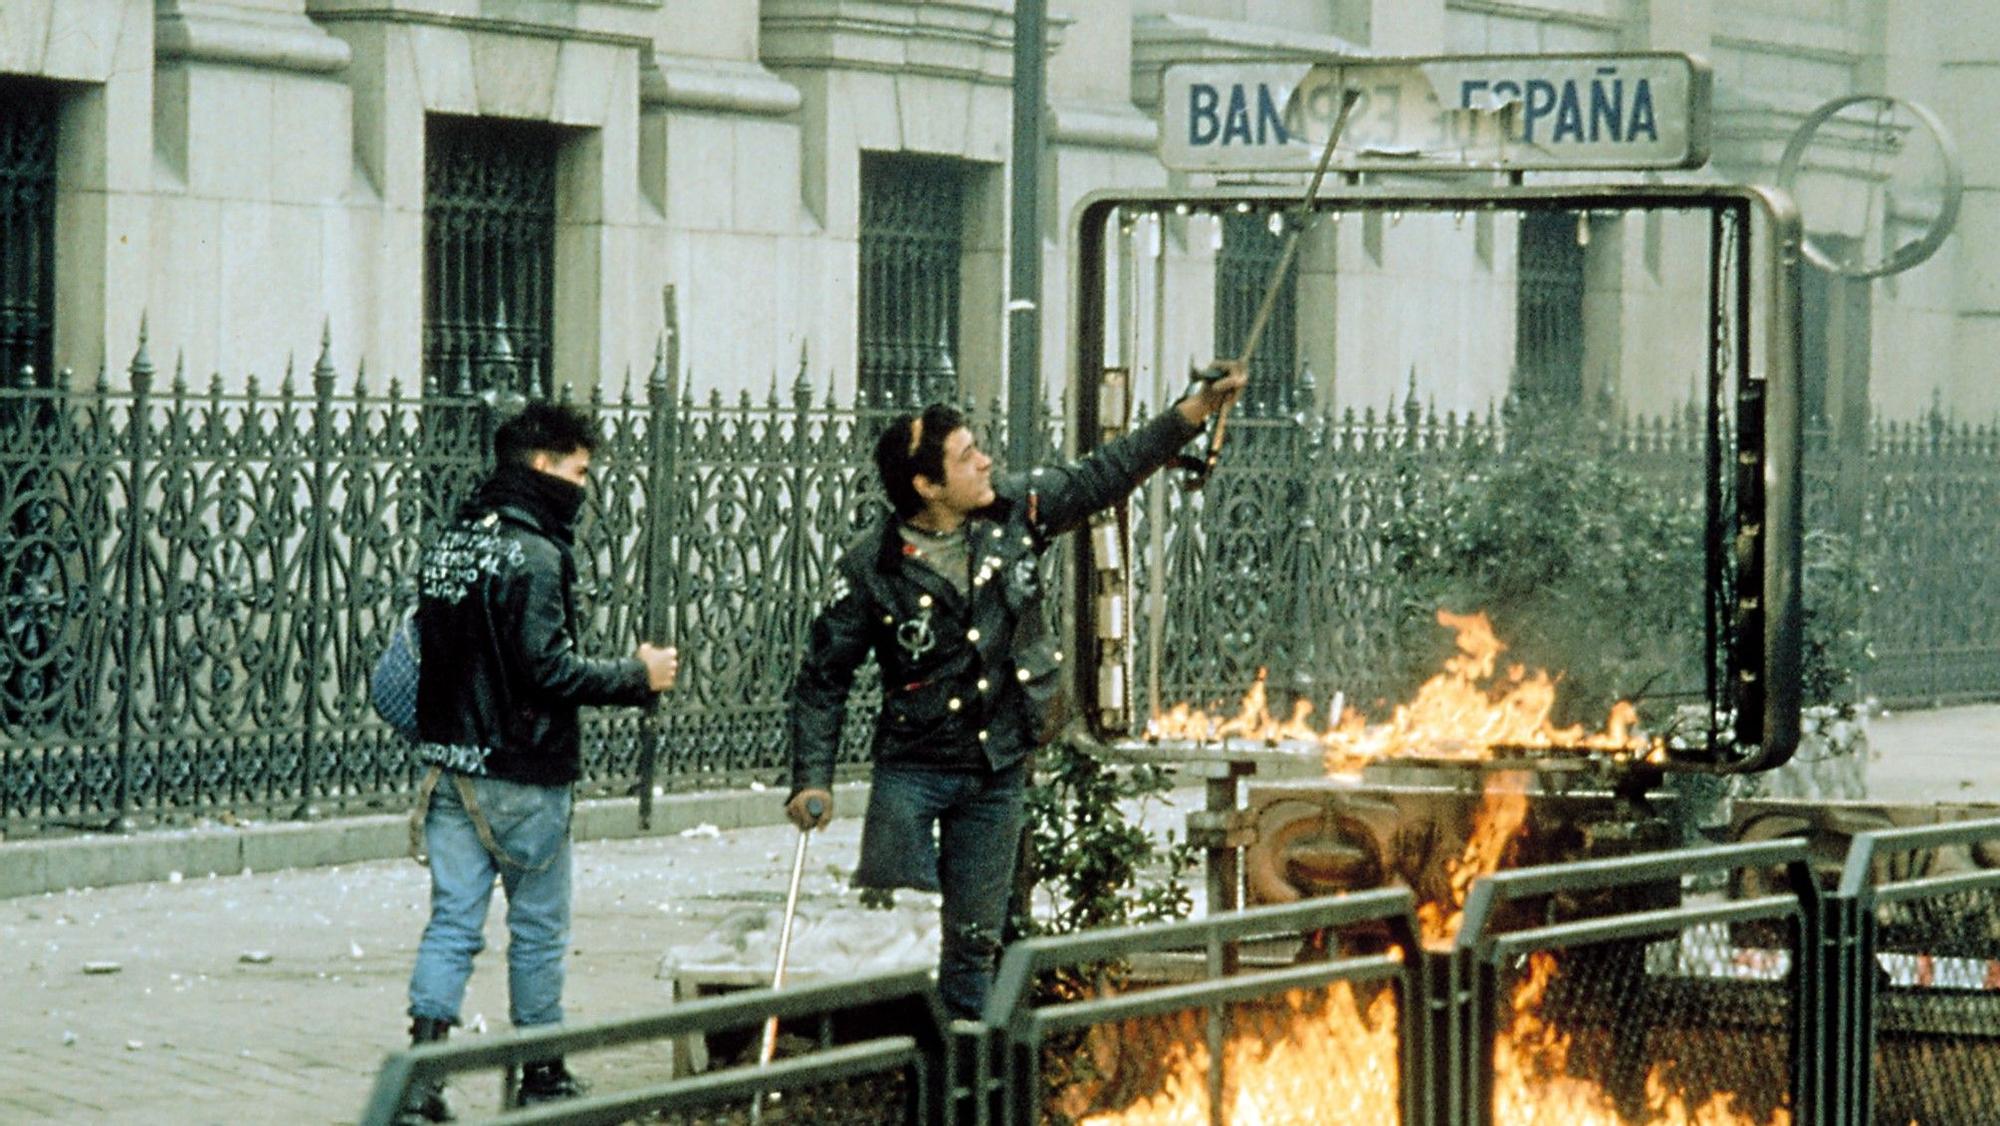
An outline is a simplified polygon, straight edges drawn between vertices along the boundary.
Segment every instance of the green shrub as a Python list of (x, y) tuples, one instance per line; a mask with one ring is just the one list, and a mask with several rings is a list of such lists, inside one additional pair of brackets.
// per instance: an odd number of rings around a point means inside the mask
[[(1614, 700), (1630, 699), (1653, 724), (1665, 722), (1673, 704), (1697, 702), (1705, 688), (1703, 615), (1705, 514), (1698, 467), (1656, 463), (1651, 473), (1639, 471), (1637, 459), (1611, 451), (1587, 422), (1554, 423), (1545, 418), (1511, 431), (1508, 451), (1471, 447), (1440, 471), (1436, 460), (1406, 462), (1403, 473), (1439, 475), (1426, 489), (1406, 481), (1401, 494), (1420, 498), (1393, 515), (1384, 530), (1385, 559), (1408, 586), (1398, 625), (1399, 674), (1411, 689), (1434, 672), (1452, 649), (1452, 638), (1435, 621), (1436, 610), (1486, 611), (1507, 651), (1501, 658), (1562, 676), (1553, 723), (1599, 725)], [(1861, 620), (1869, 579), (1852, 546), (1834, 533), (1816, 532), (1805, 537), (1802, 584), (1805, 601), (1802, 688), (1806, 704), (1846, 703), (1871, 656)]]
[(1700, 690), (1703, 513), (1699, 494), (1649, 479), (1595, 452), (1595, 444), (1540, 437), (1501, 454), (1474, 448), (1431, 490), (1407, 490), (1425, 499), (1394, 514), (1384, 531), (1385, 556), (1409, 591), (1397, 626), (1402, 676), (1412, 688), (1436, 671), (1454, 640), (1434, 619), (1437, 609), (1486, 612), (1507, 651), (1500, 659), (1562, 676), (1554, 722), (1599, 725), (1611, 703)]
[(1028, 874), (1033, 883), (1033, 917), (1017, 917), (1015, 927), (1020, 933), (1068, 933), (1095, 928), (1171, 920), (1186, 917), (1192, 906), (1185, 878), (1195, 864), (1195, 850), (1170, 833), (1164, 841), (1151, 835), (1140, 822), (1146, 806), (1172, 787), (1172, 777), (1161, 767), (1143, 765), (1122, 770), (1114, 768), (1061, 739), (1039, 752), (1037, 778), (1026, 798), (1032, 848)]
[(1872, 667), (1875, 659), (1871, 638), (1864, 625), (1867, 603), (1877, 590), (1872, 569), (1848, 536), (1829, 530), (1810, 530), (1805, 533), (1802, 554), (1802, 591), (1803, 613), (1801, 673), (1803, 699), (1808, 706), (1821, 705), (1845, 708), (1857, 703), (1858, 679)]

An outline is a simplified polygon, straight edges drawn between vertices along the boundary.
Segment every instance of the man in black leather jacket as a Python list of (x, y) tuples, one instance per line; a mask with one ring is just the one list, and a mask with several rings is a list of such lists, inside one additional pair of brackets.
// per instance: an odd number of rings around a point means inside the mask
[[(598, 434), (590, 418), (573, 407), (533, 402), (494, 433), (495, 470), (421, 556), (416, 622), (421, 655), (417, 698), (418, 759), (430, 767), (421, 790), (422, 844), (432, 876), (431, 910), (408, 988), (413, 1042), (441, 1040), (458, 1016), (497, 875), (507, 895), (510, 1019), (517, 1028), (559, 1022), (570, 917), (569, 825), (573, 785), (580, 773), (579, 705), (644, 705), (675, 682), (678, 664), (675, 650), (642, 643), (632, 657), (593, 660), (577, 653), (572, 539)], [(525, 1067), (517, 1099), (521, 1105), (573, 1096), (582, 1089), (560, 1058)], [(451, 1116), (440, 1089), (418, 1090), (403, 1113), (406, 1121), (444, 1121)]]
[(814, 622), (788, 704), (792, 778), (786, 813), (802, 830), (821, 827), (833, 816), (831, 787), (846, 702), (857, 671), (871, 653), (881, 667), (885, 702), (874, 726), (872, 784), (854, 885), (864, 888), (906, 887), (942, 893), (939, 989), (953, 1015), (977, 1020), (983, 1011), (996, 963), (1023, 815), (1025, 759), (1034, 748), (1060, 673), (1061, 651), (1045, 626), (1039, 558), (1056, 536), (1081, 526), (1091, 514), (1121, 501), (1195, 435), (1212, 413), (1239, 394), (1248, 377), (1239, 368), (1207, 383), (1159, 416), (1074, 463), (991, 481), (991, 464), (956, 409), (939, 405), (892, 421), (876, 443), (875, 462), (895, 515), (864, 532), (839, 560), (830, 596)]

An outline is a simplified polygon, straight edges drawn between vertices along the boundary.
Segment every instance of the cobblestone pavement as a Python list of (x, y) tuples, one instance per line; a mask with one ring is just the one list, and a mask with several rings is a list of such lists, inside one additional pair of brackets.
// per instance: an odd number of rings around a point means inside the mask
[[(0, 900), (0, 1123), (341, 1123), (355, 1120), (384, 1054), (405, 1043), (404, 987), (425, 913), (426, 874), (406, 859), (327, 868), (214, 877), (192, 871), (175, 880)], [(595, 1020), (654, 1011), (671, 1001), (658, 967), (666, 952), (695, 945), (732, 914), (781, 902), (796, 834), (782, 825), (577, 845), (575, 942), (566, 997), (569, 1020)], [(2000, 706), (1891, 714), (1871, 719), (1870, 796), (1889, 801), (2000, 801)], [(504, 920), (496, 904), (464, 1012), (470, 1035), (505, 1030)], [(811, 844), (807, 901), (838, 902), (858, 846), (859, 820), (851, 810)], [(667, 1068), (665, 1048), (647, 1047), (586, 1057), (578, 1069), (624, 1085)], [(493, 1106), (498, 1086), (470, 1081), (454, 1094), (469, 1110)]]

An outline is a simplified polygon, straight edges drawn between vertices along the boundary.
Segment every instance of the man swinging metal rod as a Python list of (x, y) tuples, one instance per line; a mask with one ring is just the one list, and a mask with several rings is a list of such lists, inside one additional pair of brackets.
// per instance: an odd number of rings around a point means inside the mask
[[(1352, 108), (1359, 99), (1359, 91), (1343, 87), (1340, 105), (1321, 155), (1301, 203), (1299, 220), (1289, 226), (1279, 259), (1273, 267), (1239, 356), (1233, 365), (1216, 364), (1194, 374), (1196, 381), (1207, 382), (1221, 377), (1230, 370), (1247, 370), (1274, 310), (1276, 299), (1297, 250), (1298, 244)], [(1201, 488), (1218, 462), (1223, 444), (1229, 408), (1226, 404), (1215, 415), (1203, 458), (1190, 467), (1183, 484), (1190, 491)]]
[[(795, 918), (810, 830), (800, 829), (781, 924), (771, 988), (776, 989), (783, 987), (786, 966)], [(779, 1023), (778, 1018), (774, 1015), (767, 1019), (763, 1028), (758, 1061), (759, 1069), (769, 1065), (774, 1055)], [(761, 1112), (765, 1096), (762, 1092), (752, 1103), (752, 1122), (761, 1122)], [(815, 799), (808, 799), (807, 811), (815, 818), (821, 815), (824, 807)]]

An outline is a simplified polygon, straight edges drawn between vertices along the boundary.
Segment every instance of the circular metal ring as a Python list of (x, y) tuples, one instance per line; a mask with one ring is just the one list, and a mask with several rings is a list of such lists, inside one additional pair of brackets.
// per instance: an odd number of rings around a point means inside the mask
[(1797, 199), (1794, 183), (1806, 149), (1819, 127), (1850, 106), (1875, 103), (1891, 109), (1899, 106), (1906, 110), (1934, 137), (1945, 172), (1941, 206), (1920, 237), (1905, 243), (1877, 264), (1857, 263), (1835, 258), (1818, 245), (1809, 232), (1802, 241), (1802, 250), (1807, 259), (1824, 270), (1859, 279), (1882, 277), (1908, 270), (1933, 256), (1956, 225), (1963, 192), (1963, 172), (1956, 144), (1942, 122), (1929, 108), (1902, 98), (1880, 94), (1852, 94), (1828, 101), (1809, 114), (1791, 136), (1781, 157), (1778, 170), (1778, 184)]

